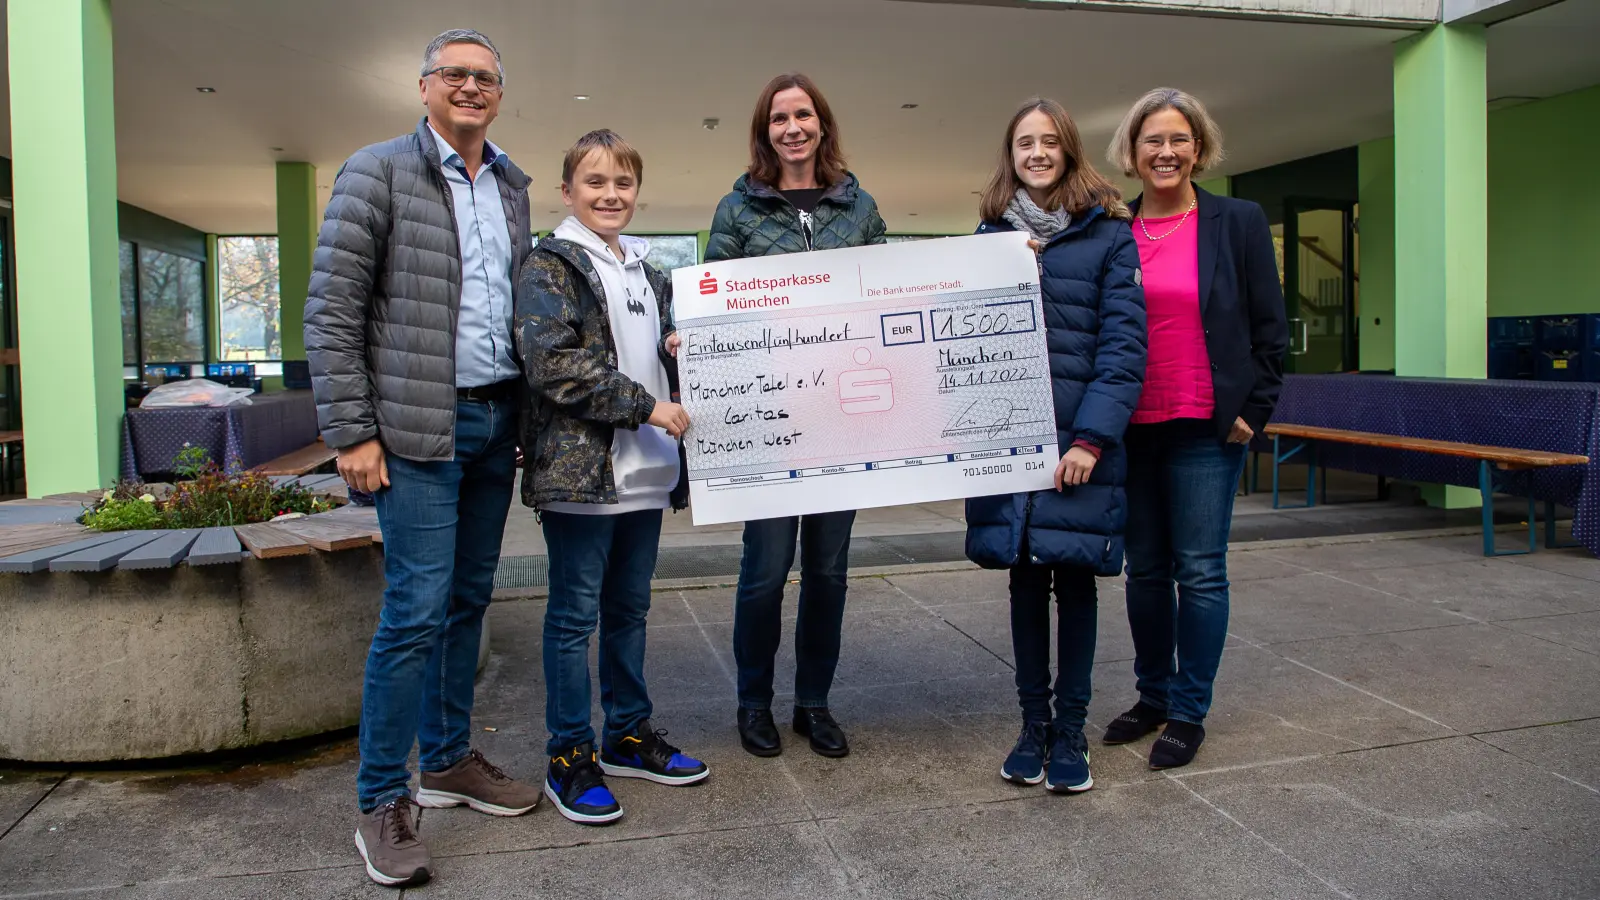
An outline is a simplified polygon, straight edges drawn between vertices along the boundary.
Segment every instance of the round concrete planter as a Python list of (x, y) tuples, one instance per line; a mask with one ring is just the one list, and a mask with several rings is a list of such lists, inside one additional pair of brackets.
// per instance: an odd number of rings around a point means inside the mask
[[(146, 759), (213, 752), (314, 735), (352, 726), (358, 723), (365, 659), (383, 598), (382, 547), (370, 546), (341, 552), (160, 570), (77, 573), (0, 574), (0, 758), (52, 763)], [(478, 664), (487, 659), (487, 619)]]

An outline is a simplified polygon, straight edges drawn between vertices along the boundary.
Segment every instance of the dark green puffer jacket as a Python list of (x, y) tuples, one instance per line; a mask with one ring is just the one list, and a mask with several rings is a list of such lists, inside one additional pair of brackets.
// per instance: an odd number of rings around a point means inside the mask
[(801, 212), (772, 187), (747, 175), (741, 175), (716, 209), (705, 254), (705, 262), (886, 243), (886, 227), (870, 194), (861, 189), (855, 175), (847, 173), (845, 179), (829, 188), (811, 216), (809, 234), (802, 227)]

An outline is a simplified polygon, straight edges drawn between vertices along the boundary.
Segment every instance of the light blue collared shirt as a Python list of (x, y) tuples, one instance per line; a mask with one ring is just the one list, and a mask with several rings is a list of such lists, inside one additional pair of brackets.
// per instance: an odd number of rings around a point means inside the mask
[(455, 350), (456, 386), (463, 387), (483, 386), (519, 376), (512, 355), (512, 242), (493, 166), (504, 154), (486, 139), (483, 162), (474, 180), (468, 176), (462, 158), (429, 123), (441, 160), (441, 169), (453, 199), (462, 275)]

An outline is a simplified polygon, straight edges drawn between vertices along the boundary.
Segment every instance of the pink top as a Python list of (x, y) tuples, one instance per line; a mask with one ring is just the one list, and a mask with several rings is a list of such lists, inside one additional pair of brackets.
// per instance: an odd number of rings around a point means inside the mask
[[(1198, 217), (1192, 212), (1177, 230), (1182, 215), (1134, 222), (1133, 231), (1140, 256), (1148, 326), (1148, 362), (1142, 394), (1131, 421), (1139, 425), (1181, 418), (1211, 419), (1214, 409), (1212, 373), (1200, 311), (1198, 275)], [(1160, 239), (1152, 242), (1145, 235), (1146, 228)]]

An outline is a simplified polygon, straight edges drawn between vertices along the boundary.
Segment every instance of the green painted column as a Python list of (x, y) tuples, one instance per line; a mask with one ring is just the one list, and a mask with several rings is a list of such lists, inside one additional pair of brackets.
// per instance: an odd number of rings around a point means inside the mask
[[(1440, 25), (1397, 44), (1394, 69), (1394, 178), (1395, 368), (1398, 375), (1473, 378), (1486, 377), (1487, 260), (1488, 256), (1486, 39), (1483, 25)], [(1481, 505), (1476, 491), (1454, 486), (1423, 485), (1423, 496), (1431, 505), (1459, 509)]]
[(30, 496), (108, 487), (117, 477), (123, 400), (111, 10), (109, 0), (9, 0), (7, 15), (21, 390), (27, 458), (27, 488)]
[(1484, 27), (1441, 25), (1397, 45), (1394, 73), (1395, 293), (1395, 366), (1399, 375), (1483, 378), (1486, 374), (1487, 260), (1487, 125)]
[(221, 360), (221, 297), (219, 277), (220, 269), (220, 261), (218, 243), (218, 235), (207, 233), (205, 237), (206, 256), (205, 273), (205, 297), (210, 325), (207, 336), (207, 360), (215, 362)]
[(698, 255), (699, 261), (703, 263), (710, 236), (710, 231), (701, 231), (697, 233)]
[(1384, 138), (1360, 144), (1358, 150), (1359, 208), (1358, 235), (1360, 368), (1368, 370), (1392, 370), (1395, 366), (1395, 159), (1393, 138)]
[(277, 216), (279, 248), (280, 335), (283, 360), (302, 360), (306, 358), (303, 333), (303, 319), (313, 255), (316, 246), (318, 222), (315, 167), (306, 162), (277, 162), (276, 167)]

